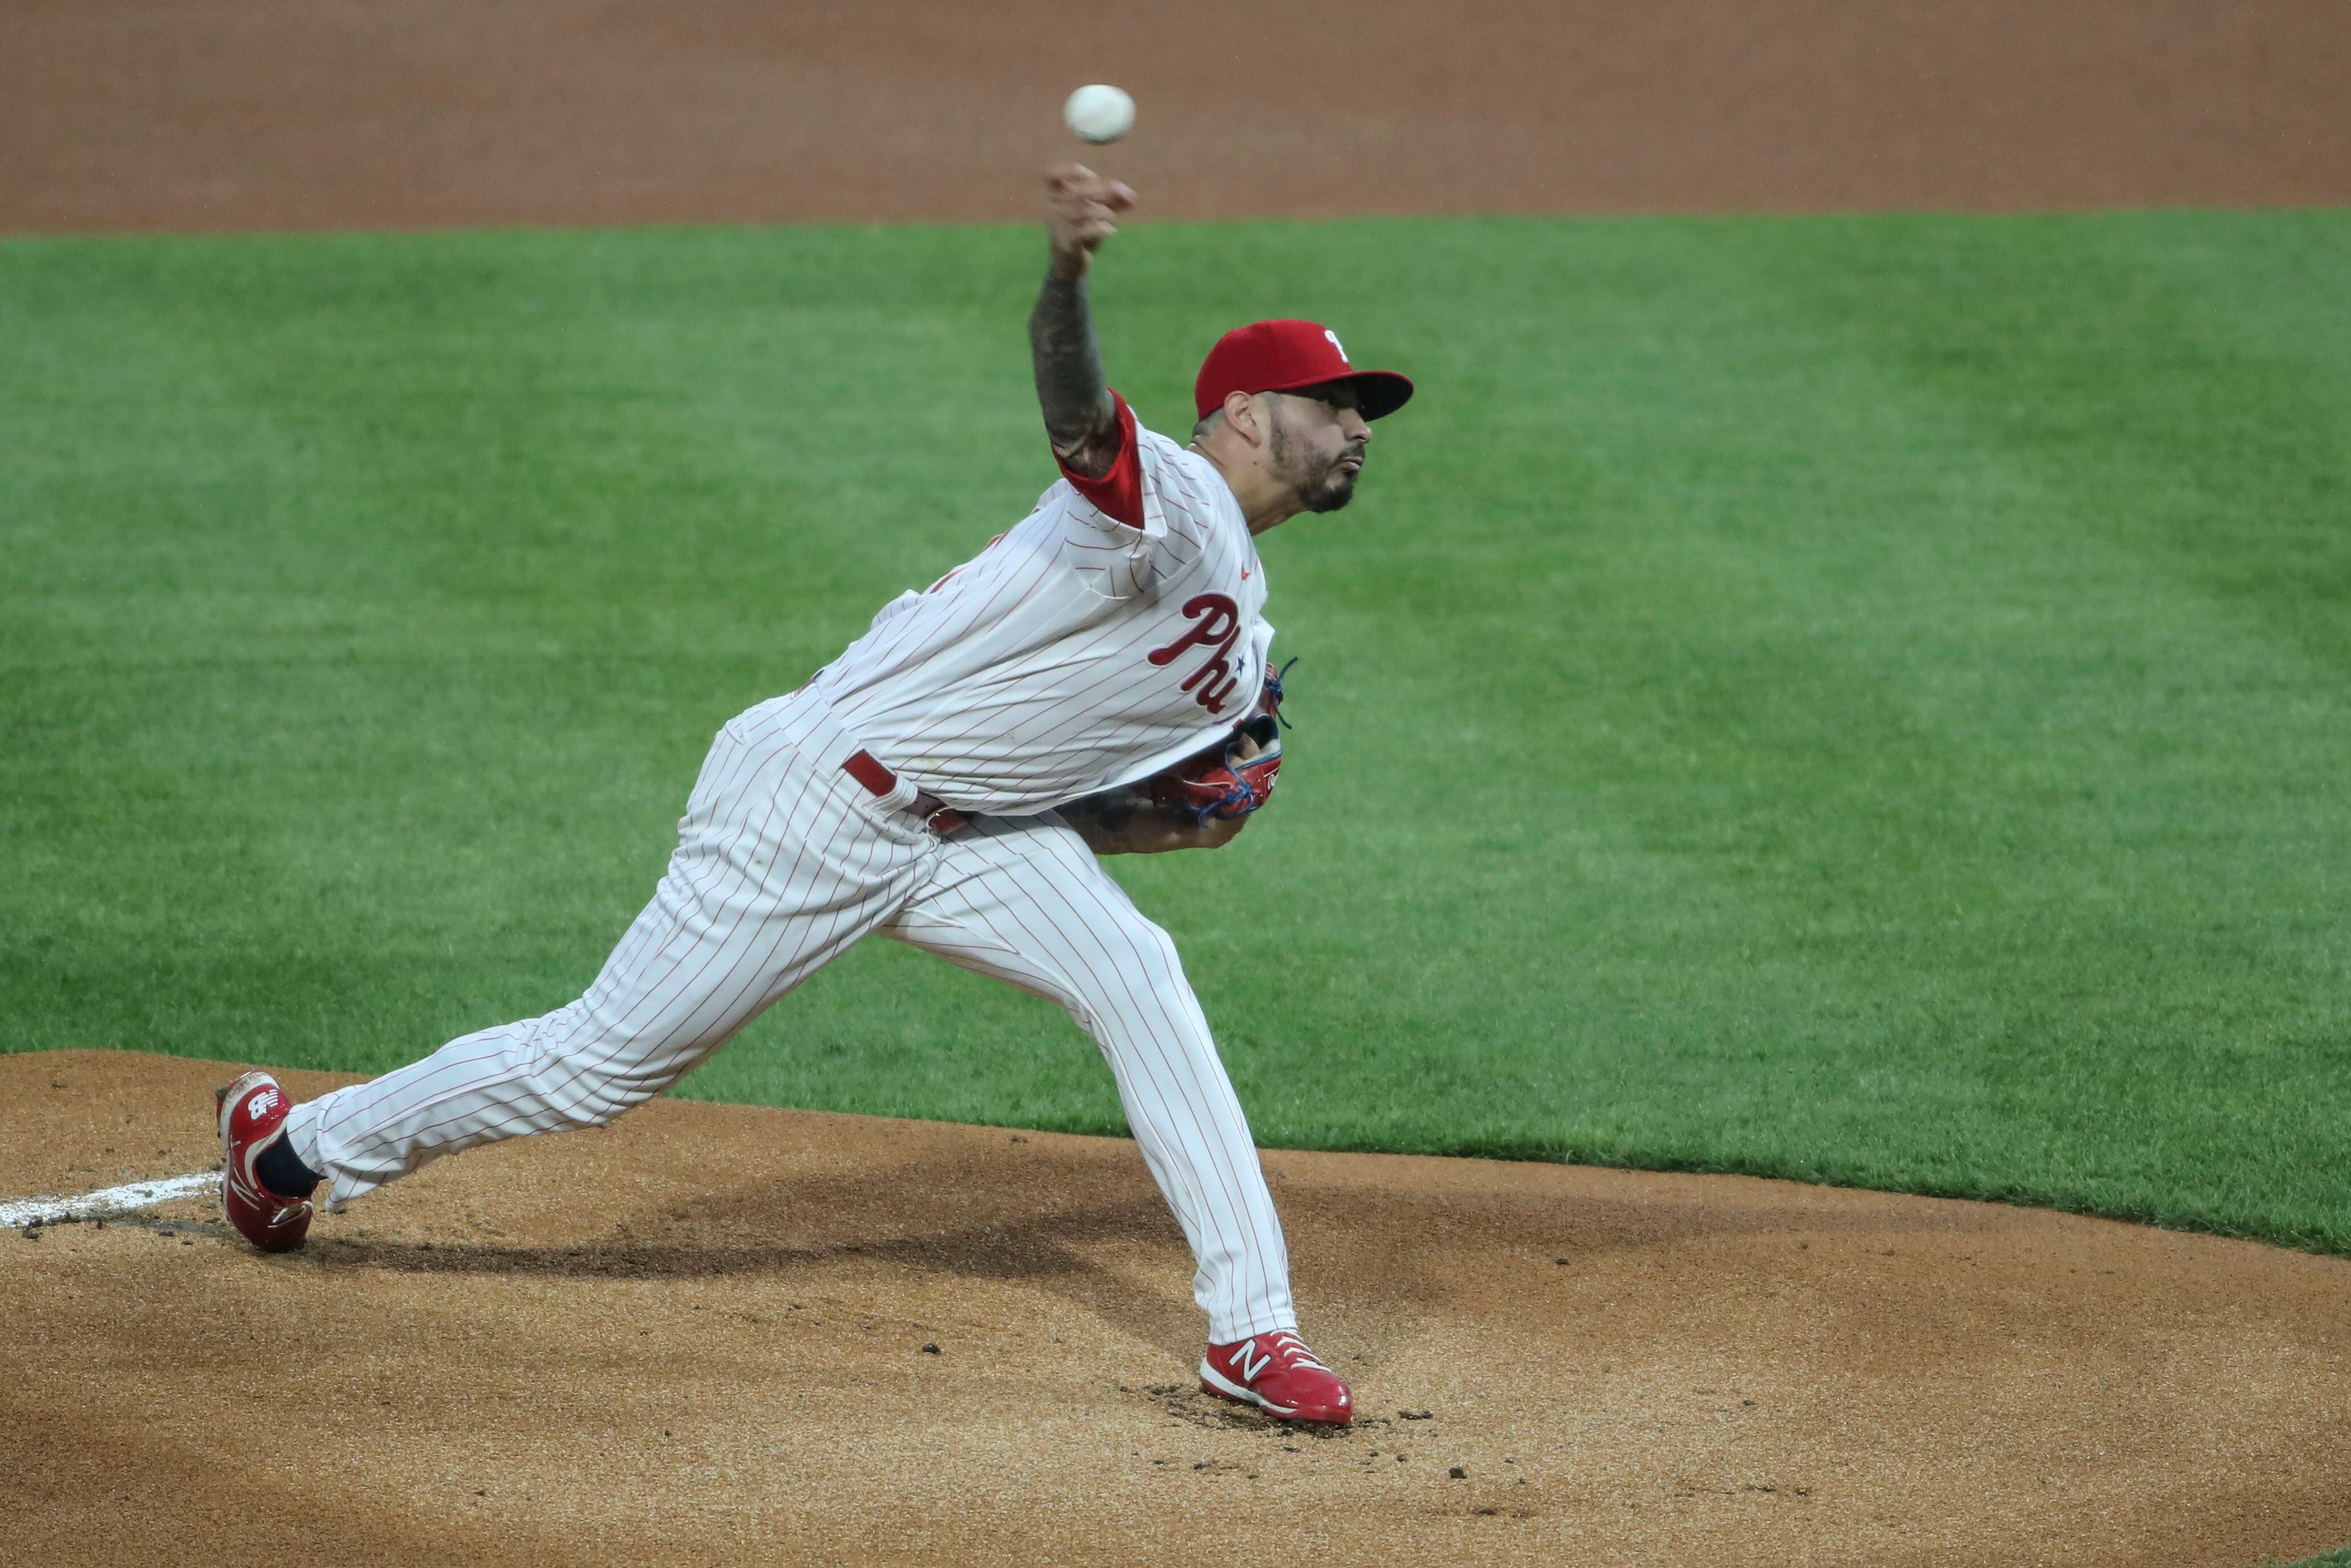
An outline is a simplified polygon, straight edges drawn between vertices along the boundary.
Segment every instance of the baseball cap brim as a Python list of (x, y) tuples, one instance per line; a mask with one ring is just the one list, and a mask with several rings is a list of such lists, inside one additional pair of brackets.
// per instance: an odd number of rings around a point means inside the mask
[(1259, 390), (1277, 392), (1296, 392), (1307, 387), (1345, 382), (1356, 390), (1360, 411), (1367, 421), (1377, 420), (1403, 407), (1414, 394), (1414, 383), (1402, 373), (1386, 371), (1363, 371), (1341, 376), (1318, 378)]

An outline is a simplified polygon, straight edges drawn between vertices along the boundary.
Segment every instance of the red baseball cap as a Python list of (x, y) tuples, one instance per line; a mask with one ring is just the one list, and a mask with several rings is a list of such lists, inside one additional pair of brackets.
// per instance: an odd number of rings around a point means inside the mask
[(1392, 371), (1360, 371), (1352, 364), (1335, 332), (1319, 323), (1299, 319), (1271, 319), (1239, 328), (1224, 334), (1207, 356), (1196, 383), (1196, 417), (1205, 418), (1232, 392), (1287, 392), (1332, 382), (1345, 381), (1355, 386), (1364, 419), (1374, 421), (1403, 406), (1414, 392), (1411, 380)]

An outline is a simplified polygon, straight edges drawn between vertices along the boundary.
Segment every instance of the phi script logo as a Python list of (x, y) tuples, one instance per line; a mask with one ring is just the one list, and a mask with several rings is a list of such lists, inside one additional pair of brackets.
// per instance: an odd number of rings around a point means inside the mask
[(1196, 693), (1196, 699), (1209, 714), (1220, 716), (1238, 682), (1231, 673), (1229, 656), (1242, 627), (1236, 601), (1222, 594), (1204, 593), (1188, 600), (1182, 607), (1183, 613), (1196, 623), (1174, 643), (1146, 655), (1153, 665), (1164, 667), (1176, 660), (1188, 648), (1197, 647), (1208, 651), (1207, 660), (1183, 683), (1181, 690)]

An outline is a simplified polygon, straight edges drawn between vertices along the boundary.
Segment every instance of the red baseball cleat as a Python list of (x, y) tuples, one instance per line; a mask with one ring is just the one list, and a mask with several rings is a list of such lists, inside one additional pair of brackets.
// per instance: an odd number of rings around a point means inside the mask
[(1279, 1330), (1228, 1345), (1209, 1345), (1200, 1367), (1200, 1385), (1204, 1393), (1237, 1403), (1252, 1405), (1279, 1418), (1343, 1426), (1352, 1423), (1352, 1393), (1342, 1380), (1317, 1359), (1294, 1332)]
[(225, 1158), (222, 1204), (230, 1220), (249, 1241), (265, 1251), (287, 1250), (301, 1246), (314, 1210), (309, 1199), (287, 1197), (267, 1189), (254, 1172), (254, 1161), (271, 1145), (282, 1137), (289, 1103), (280, 1084), (266, 1071), (251, 1071), (214, 1094)]

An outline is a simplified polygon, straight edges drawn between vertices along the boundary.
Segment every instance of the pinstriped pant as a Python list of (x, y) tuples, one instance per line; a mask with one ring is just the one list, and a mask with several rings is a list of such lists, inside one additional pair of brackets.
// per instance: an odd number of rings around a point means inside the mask
[(444, 1155), (514, 1135), (600, 1125), (666, 1089), (758, 1014), (862, 936), (879, 932), (1061, 1003), (1102, 1049), (1146, 1164), (1178, 1219), (1198, 1263), (1193, 1288), (1217, 1343), (1294, 1326), (1286, 1247), (1245, 1117), (1169, 936), (1139, 912), (1075, 833), (1054, 816), (979, 820), (944, 841), (902, 809), (914, 787), (877, 799), (839, 768), (856, 746), (811, 699), (797, 695), (755, 707), (721, 730), (681, 823), (681, 841), (655, 894), (583, 997), (549, 1015), (466, 1035), (414, 1064), (296, 1107), (287, 1123), (296, 1153), (329, 1179), (329, 1205), (340, 1205)]

